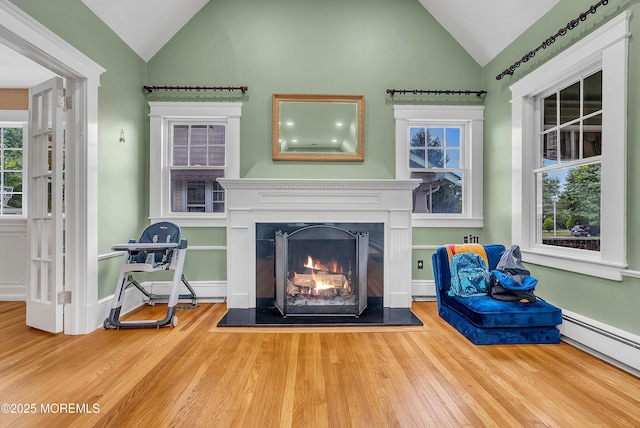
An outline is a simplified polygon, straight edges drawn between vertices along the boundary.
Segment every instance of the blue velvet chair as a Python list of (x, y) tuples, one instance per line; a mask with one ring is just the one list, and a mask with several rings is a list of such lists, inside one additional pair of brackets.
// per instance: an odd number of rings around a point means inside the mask
[[(557, 327), (562, 321), (562, 314), (560, 309), (540, 299), (531, 304), (516, 303), (497, 300), (487, 295), (465, 297), (449, 296), (447, 292), (450, 287), (451, 276), (449, 265), (449, 254), (446, 247), (439, 247), (433, 255), (432, 259), (439, 315), (472, 342), (477, 345), (496, 344), (549, 344), (560, 343), (560, 334)], [(490, 270), (495, 268), (505, 247), (496, 244), (484, 246)]]

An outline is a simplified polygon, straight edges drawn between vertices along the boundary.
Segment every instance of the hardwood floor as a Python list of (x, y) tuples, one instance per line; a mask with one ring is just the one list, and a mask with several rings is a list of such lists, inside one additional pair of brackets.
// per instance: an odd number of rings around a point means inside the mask
[[(1, 407), (0, 426), (32, 427), (154, 427), (177, 426), (238, 427), (447, 427), (468, 426), (527, 427), (640, 426), (640, 379), (567, 345), (474, 346), (437, 316), (435, 302), (414, 303), (413, 311), (425, 324), (420, 327), (286, 328), (216, 328), (217, 321), (225, 314), (224, 304), (201, 304), (196, 310), (180, 310), (177, 328), (99, 331), (83, 336), (50, 335), (25, 326), (25, 303), (0, 302), (0, 402), (14, 405)], [(167, 307), (161, 305), (139, 309), (134, 318), (161, 318)], [(9, 411), (34, 411), (30, 414), (5, 413)]]

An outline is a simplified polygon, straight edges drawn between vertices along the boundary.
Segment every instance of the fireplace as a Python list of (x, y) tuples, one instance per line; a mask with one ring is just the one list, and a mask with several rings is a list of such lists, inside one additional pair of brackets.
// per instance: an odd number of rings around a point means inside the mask
[(275, 232), (275, 306), (283, 316), (293, 315), (300, 316), (329, 315), (360, 316), (367, 306), (367, 269), (369, 238), (369, 233), (354, 233), (338, 227), (327, 225), (315, 225), (301, 228), (291, 233), (280, 231)]
[[(227, 211), (227, 305), (229, 309), (252, 309), (274, 305), (275, 294), (274, 255), (269, 254), (277, 229), (289, 234), (305, 226), (321, 224), (339, 227), (352, 233), (369, 232), (367, 312), (372, 310), (371, 300), (379, 300), (384, 308), (411, 308), (411, 210), (413, 189), (419, 184), (419, 180), (271, 179), (226, 179), (217, 180), (225, 187)], [(364, 226), (374, 224), (375, 233)], [(357, 319), (354, 317), (340, 317), (346, 319)], [(320, 317), (304, 317), (311, 320)], [(271, 234), (262, 229), (270, 229)]]
[[(256, 223), (255, 234), (256, 262), (255, 266), (256, 308), (272, 308), (280, 316), (326, 315), (330, 316), (357, 317), (367, 308), (381, 309), (383, 304), (384, 260), (385, 229), (383, 223), (310, 223), (302, 222), (282, 223)], [(327, 281), (332, 286), (322, 285)]]

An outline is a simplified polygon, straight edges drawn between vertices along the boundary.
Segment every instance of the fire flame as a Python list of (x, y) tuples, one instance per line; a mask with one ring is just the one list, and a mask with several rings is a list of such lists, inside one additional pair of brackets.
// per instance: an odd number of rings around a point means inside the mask
[(311, 256), (308, 256), (307, 263), (303, 266), (306, 268), (317, 270), (325, 271), (333, 273), (344, 273), (343, 268), (338, 263), (335, 259), (330, 261), (328, 265), (323, 264), (318, 261), (314, 261)]
[[(304, 267), (312, 270), (311, 274), (313, 279), (315, 282), (315, 288), (308, 291), (313, 294), (318, 294), (319, 291), (334, 288), (338, 288), (333, 284), (322, 281), (324, 280), (320, 272), (335, 274), (344, 274), (344, 270), (335, 259), (330, 261), (328, 265), (323, 264), (318, 261), (314, 261), (309, 254), (307, 262)], [(349, 282), (345, 279), (342, 289), (350, 290)]]

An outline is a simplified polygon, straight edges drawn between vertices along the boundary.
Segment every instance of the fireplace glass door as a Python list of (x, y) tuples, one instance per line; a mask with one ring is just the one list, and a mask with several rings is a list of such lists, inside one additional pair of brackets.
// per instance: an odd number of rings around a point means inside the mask
[(275, 235), (275, 257), (276, 279), (275, 302), (276, 306), (283, 316), (293, 315), (300, 316), (326, 315), (359, 316), (367, 306), (367, 267), (369, 240), (368, 233), (353, 233), (337, 227), (325, 225), (316, 225), (302, 228), (290, 233), (277, 231)]

